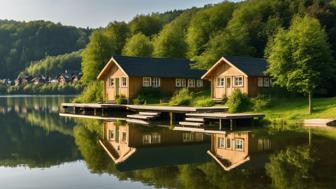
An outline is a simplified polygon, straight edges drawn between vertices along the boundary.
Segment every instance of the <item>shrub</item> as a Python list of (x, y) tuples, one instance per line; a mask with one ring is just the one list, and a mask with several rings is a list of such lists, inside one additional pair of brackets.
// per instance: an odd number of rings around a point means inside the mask
[(164, 96), (159, 89), (155, 88), (142, 88), (139, 92), (139, 96), (138, 94), (137, 98), (133, 99), (133, 103), (136, 104), (144, 104), (151, 103), (151, 104), (155, 103), (159, 103), (161, 98)]
[(247, 96), (242, 93), (239, 89), (235, 89), (231, 95), (228, 99), (227, 103), (226, 103), (229, 108), (228, 112), (233, 113), (237, 112), (246, 111), (248, 109), (249, 105), (249, 100)]
[(173, 96), (169, 102), (169, 105), (175, 106), (184, 105), (190, 105), (192, 100), (192, 93), (186, 88), (184, 88), (176, 92), (174, 96)]
[(193, 106), (204, 107), (213, 106), (215, 104), (211, 97), (201, 96), (203, 97), (200, 97), (196, 98), (193, 102)]
[(271, 99), (263, 95), (258, 95), (258, 96), (252, 99), (253, 109), (255, 111), (259, 111), (261, 110), (269, 107), (271, 103)]
[(115, 98), (116, 105), (117, 104), (127, 104), (127, 100), (125, 96), (123, 95), (117, 95)]
[(89, 84), (87, 86), (84, 90), (81, 95), (74, 99), (73, 102), (77, 103), (81, 103), (98, 102), (102, 102), (103, 100), (103, 86), (101, 82), (99, 81), (94, 81), (96, 82), (92, 82)]
[(222, 103), (225, 104), (227, 103), (228, 99), (229, 98), (225, 95), (223, 95), (222, 99)]

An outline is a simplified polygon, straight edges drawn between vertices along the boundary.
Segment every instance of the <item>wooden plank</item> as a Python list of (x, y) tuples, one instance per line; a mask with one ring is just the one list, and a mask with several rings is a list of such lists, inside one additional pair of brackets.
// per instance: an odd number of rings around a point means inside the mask
[(304, 126), (314, 126), (319, 127), (332, 126), (336, 126), (336, 119), (305, 119), (304, 122)]
[(140, 115), (155, 116), (157, 116), (161, 113), (159, 112), (139, 112)]
[(143, 120), (135, 119), (127, 119), (125, 120), (129, 123), (132, 123), (144, 125), (149, 125), (149, 122)]
[(200, 118), (190, 117), (186, 117), (185, 119), (186, 121), (199, 122), (204, 122), (204, 118)]
[(138, 114), (134, 114), (132, 115), (127, 115), (128, 118), (143, 119), (150, 119), (154, 117), (155, 116), (142, 115)]
[(187, 113), (186, 116), (195, 117), (200, 117), (210, 119), (238, 119), (255, 118), (262, 118), (266, 115), (262, 114), (258, 114), (240, 113)]
[(203, 126), (203, 123), (195, 122), (181, 121), (178, 123), (181, 125), (188, 126), (192, 126), (199, 127)]
[(179, 106), (159, 106), (141, 105), (127, 105), (126, 104), (127, 108), (140, 111), (144, 111), (146, 110), (150, 111), (169, 112), (186, 113), (190, 112), (207, 111), (215, 112), (220, 111), (224, 111), (228, 108), (226, 107), (217, 106), (209, 107), (197, 107)]

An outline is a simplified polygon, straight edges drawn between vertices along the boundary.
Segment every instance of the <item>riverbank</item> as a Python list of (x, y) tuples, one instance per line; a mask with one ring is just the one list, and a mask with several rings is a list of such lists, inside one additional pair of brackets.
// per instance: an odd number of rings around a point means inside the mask
[(308, 99), (303, 97), (299, 98), (277, 98), (272, 100), (271, 105), (263, 110), (257, 111), (265, 114), (267, 119), (271, 121), (284, 121), (293, 123), (297, 123), (301, 122), (305, 119), (312, 118), (336, 118), (336, 97), (326, 98), (313, 98), (313, 113), (308, 115)]

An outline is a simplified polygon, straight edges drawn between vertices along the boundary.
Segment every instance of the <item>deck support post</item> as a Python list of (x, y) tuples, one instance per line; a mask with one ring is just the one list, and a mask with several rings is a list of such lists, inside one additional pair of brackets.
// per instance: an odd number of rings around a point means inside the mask
[(230, 130), (233, 130), (233, 119), (230, 119)]
[(170, 120), (170, 125), (172, 128), (173, 124), (173, 112), (169, 112)]
[(94, 116), (98, 115), (97, 114), (97, 110), (98, 109), (94, 108)]
[(219, 130), (222, 130), (222, 119), (219, 119)]
[(105, 109), (101, 108), (101, 115), (103, 118), (104, 114), (104, 110)]
[(312, 136), (310, 127), (309, 129), (309, 145), (311, 145)]

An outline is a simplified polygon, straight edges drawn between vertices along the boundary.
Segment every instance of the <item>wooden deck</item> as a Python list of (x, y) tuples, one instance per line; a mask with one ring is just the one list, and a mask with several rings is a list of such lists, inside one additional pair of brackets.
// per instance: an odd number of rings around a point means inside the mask
[(261, 114), (245, 113), (187, 113), (186, 116), (191, 117), (198, 117), (206, 119), (242, 119), (259, 118), (264, 118), (265, 116), (265, 114)]
[(336, 126), (336, 119), (305, 119), (304, 122), (304, 126), (309, 127), (321, 127)]
[(145, 111), (164, 112), (182, 113), (195, 112), (222, 112), (227, 111), (228, 108), (223, 106), (202, 107), (197, 107), (179, 106), (160, 106), (142, 105), (124, 105), (129, 109), (139, 111)]

